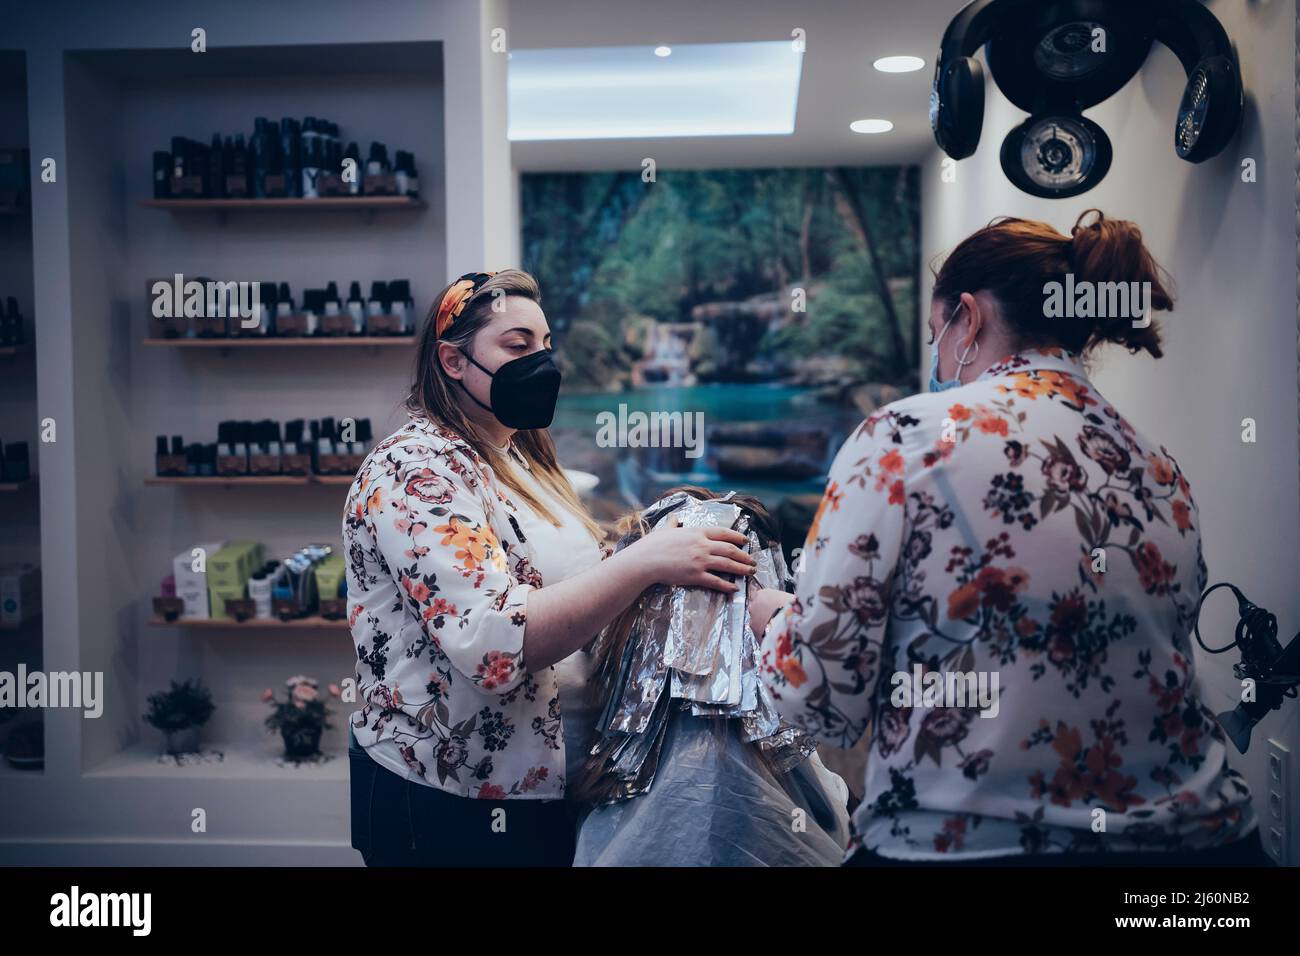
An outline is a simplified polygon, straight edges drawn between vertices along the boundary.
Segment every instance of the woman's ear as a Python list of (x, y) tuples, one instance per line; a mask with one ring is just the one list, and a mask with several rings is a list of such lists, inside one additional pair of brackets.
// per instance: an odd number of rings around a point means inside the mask
[(466, 363), (464, 354), (459, 347), (440, 340), (437, 344), (437, 358), (445, 374), (450, 378), (459, 380), (463, 376)]
[(956, 330), (958, 343), (963, 350), (977, 339), (988, 316), (979, 298), (967, 292), (961, 294), (959, 304), (964, 307), (963, 311), (965, 320), (964, 326)]

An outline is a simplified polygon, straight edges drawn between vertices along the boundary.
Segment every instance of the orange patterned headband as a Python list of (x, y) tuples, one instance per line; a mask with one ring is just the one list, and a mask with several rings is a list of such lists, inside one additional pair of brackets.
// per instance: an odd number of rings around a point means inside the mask
[(461, 314), (469, 298), (479, 291), (487, 280), (494, 276), (495, 272), (466, 273), (450, 286), (439, 304), (434, 319), (435, 337), (439, 339)]

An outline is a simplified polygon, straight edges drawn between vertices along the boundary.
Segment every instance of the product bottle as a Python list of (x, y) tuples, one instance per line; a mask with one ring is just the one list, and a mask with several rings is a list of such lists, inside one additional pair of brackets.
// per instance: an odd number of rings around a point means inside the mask
[(318, 184), (323, 156), (321, 139), (318, 129), (317, 120), (313, 117), (308, 117), (304, 120), (302, 134), (302, 185), (301, 194), (303, 198), (319, 198)]
[(355, 336), (361, 336), (365, 334), (366, 328), (366, 304), (362, 297), (360, 283), (354, 280), (350, 285), (349, 297), (346, 304), (347, 310), (352, 322), (351, 334)]
[(251, 166), (249, 159), (249, 149), (245, 142), (244, 135), (240, 133), (235, 135), (232, 147), (230, 174), (235, 181), (227, 184), (227, 191), (229, 195), (234, 195), (236, 191), (243, 197), (247, 198), (252, 196), (252, 185), (249, 180), (249, 173)]
[(349, 194), (355, 196), (362, 194), (362, 183), (365, 173), (365, 167), (361, 160), (358, 146), (356, 142), (349, 142), (343, 158), (353, 160), (354, 179), (346, 184)]
[(412, 198), (419, 198), (419, 179), (415, 168), (414, 157), (412, 153), (398, 150), (396, 154), (396, 160), (394, 168), (398, 194)]
[(259, 570), (252, 575), (247, 584), (249, 598), (254, 601), (254, 617), (261, 619), (268, 619), (272, 617), (272, 584), (265, 570)]
[(280, 124), (280, 139), (287, 193), (292, 197), (300, 197), (302, 185), (301, 176), (301, 134), (298, 123), (293, 117), (282, 117)]
[(208, 163), (205, 172), (206, 182), (205, 195), (210, 198), (224, 198), (225, 194), (222, 141), (219, 133), (214, 133), (208, 153)]
[(387, 284), (381, 281), (374, 281), (372, 285), (369, 299), (367, 303), (367, 330), (370, 334), (374, 334), (379, 330), (375, 328), (375, 322), (369, 321), (375, 317), (387, 315), (389, 308)]
[(163, 151), (154, 151), (153, 156), (153, 193), (154, 199), (165, 199), (170, 197), (170, 179), (173, 172), (173, 162), (171, 153)]
[(326, 469), (329, 469), (329, 457), (335, 454), (335, 441), (334, 420), (330, 417), (321, 418), (316, 434), (315, 451), (315, 472), (320, 473), (326, 473)]

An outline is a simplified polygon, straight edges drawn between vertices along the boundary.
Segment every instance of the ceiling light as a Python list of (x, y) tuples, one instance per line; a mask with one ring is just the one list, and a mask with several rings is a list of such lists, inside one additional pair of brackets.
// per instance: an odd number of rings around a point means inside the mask
[(903, 73), (921, 70), (925, 65), (924, 59), (918, 57), (906, 55), (882, 57), (873, 62), (873, 67), (878, 71), (888, 73)]
[(662, 45), (655, 48), (654, 52), (656, 56), (662, 58), (670, 56), (672, 52), (671, 48), (665, 45)]
[(645, 58), (645, 46), (529, 49), (515, 49), (508, 65), (508, 134), (510, 141), (541, 141), (749, 135), (788, 135), (793, 134), (803, 58), (786, 40), (729, 43), (679, 44), (655, 64)]
[(861, 119), (851, 123), (850, 128), (854, 133), (869, 134), (884, 133), (893, 129), (894, 125), (891, 121), (882, 119)]

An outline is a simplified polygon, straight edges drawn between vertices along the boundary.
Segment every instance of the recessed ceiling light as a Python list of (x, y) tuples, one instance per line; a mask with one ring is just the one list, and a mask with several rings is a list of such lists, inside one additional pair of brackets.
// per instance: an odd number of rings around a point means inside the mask
[(508, 65), (508, 136), (511, 141), (537, 141), (747, 135), (791, 135), (794, 131), (803, 56), (794, 51), (790, 42), (781, 40), (733, 43), (679, 44), (658, 65), (647, 62), (644, 46), (516, 49)]
[(873, 64), (874, 68), (878, 71), (888, 73), (901, 73), (917, 71), (925, 67), (925, 61), (921, 58), (908, 55), (890, 56), (877, 59)]
[(884, 133), (893, 129), (894, 125), (891, 121), (882, 119), (862, 119), (850, 123), (850, 130), (856, 133), (869, 134)]
[(656, 56), (661, 57), (661, 58), (670, 56), (672, 52), (671, 48), (665, 45), (662, 45), (655, 48), (654, 52)]

